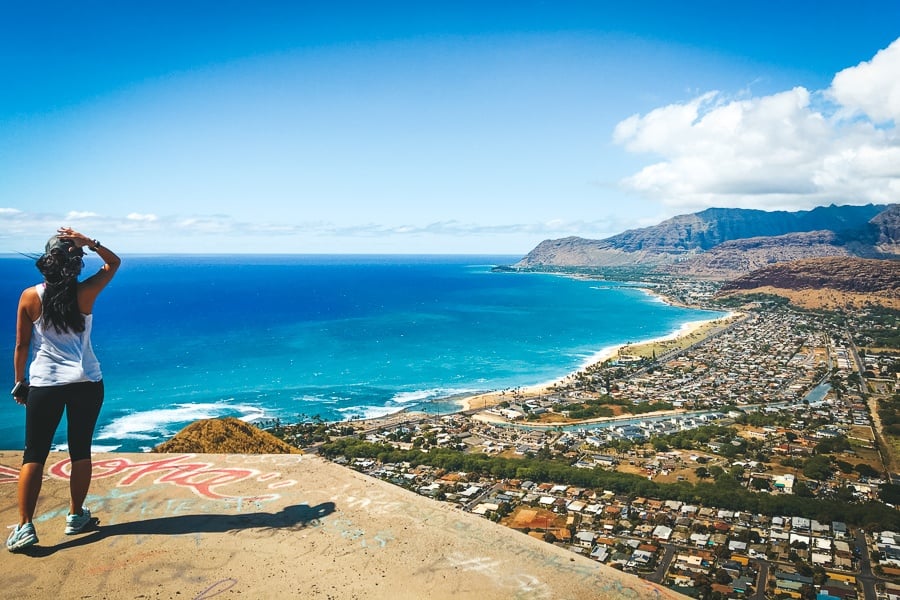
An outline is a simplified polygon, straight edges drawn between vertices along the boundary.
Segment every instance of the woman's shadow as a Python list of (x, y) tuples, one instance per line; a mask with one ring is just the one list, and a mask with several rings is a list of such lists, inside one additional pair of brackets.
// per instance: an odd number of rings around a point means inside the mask
[(33, 546), (24, 550), (23, 554), (37, 557), (48, 556), (58, 551), (98, 542), (111, 537), (126, 535), (180, 535), (200, 533), (224, 533), (238, 530), (255, 528), (266, 529), (300, 529), (318, 525), (318, 520), (334, 512), (336, 505), (332, 502), (327, 502), (311, 507), (305, 504), (288, 506), (275, 513), (215, 514), (197, 514), (155, 518), (109, 525), (98, 527), (99, 520), (95, 518), (89, 526), (90, 530), (85, 534), (52, 546)]

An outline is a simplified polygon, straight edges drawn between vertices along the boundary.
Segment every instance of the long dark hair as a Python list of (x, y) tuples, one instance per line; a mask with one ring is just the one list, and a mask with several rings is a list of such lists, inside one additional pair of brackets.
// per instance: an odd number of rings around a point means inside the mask
[(65, 248), (54, 248), (39, 258), (35, 264), (45, 278), (45, 292), (43, 298), (42, 316), (60, 333), (67, 332), (83, 332), (85, 328), (85, 318), (78, 308), (77, 295), (77, 277), (81, 272), (83, 265), (81, 253), (72, 253)]

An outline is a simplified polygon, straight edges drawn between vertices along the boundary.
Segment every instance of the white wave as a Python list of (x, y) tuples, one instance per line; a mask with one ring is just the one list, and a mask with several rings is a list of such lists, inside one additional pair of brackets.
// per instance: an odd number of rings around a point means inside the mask
[(612, 346), (607, 346), (596, 352), (590, 355), (584, 359), (580, 368), (582, 370), (597, 363), (602, 362), (616, 355), (621, 346), (622, 345), (610, 345)]
[(254, 406), (240, 406), (242, 413), (236, 417), (245, 422), (251, 423), (260, 420), (264, 420), (269, 418), (269, 413), (267, 413), (265, 409)]
[(345, 415), (345, 419), (355, 418), (372, 419), (379, 418), (402, 411), (402, 407), (392, 406), (375, 406), (368, 405), (364, 406), (359, 406), (342, 408), (338, 411)]
[[(104, 453), (113, 452), (120, 448), (120, 445), (91, 445), (91, 453)], [(57, 445), (53, 446), (53, 451), (58, 452), (68, 452), (68, 443), (62, 443)]]
[(471, 389), (462, 389), (434, 388), (432, 389), (418, 390), (407, 392), (398, 392), (392, 397), (392, 401), (398, 404), (406, 404), (437, 399), (442, 399), (464, 394), (470, 394), (477, 393), (479, 390)]
[(226, 402), (216, 402), (218, 403), (178, 404), (173, 407), (143, 411), (121, 416), (102, 428), (96, 437), (100, 440), (109, 439), (124, 439), (154, 441), (158, 439), (161, 433), (165, 435), (173, 433), (170, 429), (171, 426), (192, 422), (197, 420), (215, 418), (227, 415), (234, 415), (241, 420), (248, 421), (264, 418), (266, 414), (264, 410), (256, 406), (230, 404)]
[(114, 452), (122, 446), (117, 444), (118, 445), (92, 445), (91, 449), (92, 453), (103, 453)]
[(344, 399), (338, 396), (326, 397), (307, 394), (297, 395), (292, 396), (292, 400), (302, 402), (317, 404), (335, 404)]

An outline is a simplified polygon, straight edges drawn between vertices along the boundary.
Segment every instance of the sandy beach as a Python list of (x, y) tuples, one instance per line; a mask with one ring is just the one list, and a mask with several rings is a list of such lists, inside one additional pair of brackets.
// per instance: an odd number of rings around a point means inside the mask
[[(476, 412), (485, 410), (506, 401), (538, 398), (556, 393), (556, 388), (565, 385), (583, 371), (611, 359), (630, 357), (650, 358), (677, 350), (682, 350), (702, 341), (726, 327), (742, 314), (734, 312), (730, 312), (721, 317), (687, 322), (670, 334), (637, 342), (629, 342), (603, 348), (585, 360), (580, 368), (558, 379), (526, 386), (489, 391), (462, 397), (456, 400), (460, 407), (458, 412)], [(413, 412), (402, 410), (385, 416), (364, 420), (365, 429), (374, 429), (395, 426), (401, 423), (422, 417), (425, 413)], [(642, 288), (646, 293), (655, 297), (661, 301), (672, 305), (683, 306), (652, 288)], [(485, 420), (494, 420), (494, 415), (483, 413), (478, 417)], [(591, 422), (609, 420), (610, 417), (591, 419)], [(505, 422), (504, 418), (496, 416), (497, 422)], [(634, 417), (630, 417), (612, 417), (612, 419)]]
[(727, 315), (714, 319), (687, 322), (671, 334), (635, 343), (628, 343), (605, 348), (589, 358), (580, 369), (557, 380), (534, 385), (477, 394), (461, 400), (462, 410), (467, 411), (482, 410), (506, 401), (540, 397), (553, 394), (556, 386), (563, 385), (583, 370), (611, 359), (628, 356), (648, 358), (661, 355), (674, 350), (686, 348), (701, 341), (725, 327), (737, 317), (737, 313), (728, 313)]

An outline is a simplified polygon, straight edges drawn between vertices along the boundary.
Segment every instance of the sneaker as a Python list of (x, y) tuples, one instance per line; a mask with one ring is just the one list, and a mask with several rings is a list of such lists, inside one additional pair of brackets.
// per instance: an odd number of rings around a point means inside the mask
[(91, 522), (91, 514), (89, 509), (85, 507), (82, 507), (82, 515), (72, 514), (67, 515), (66, 522), (65, 534), (70, 535), (77, 534), (83, 531)]
[(7, 549), (11, 552), (22, 550), (35, 544), (39, 541), (33, 524), (29, 522), (21, 526), (16, 525), (9, 537), (7, 541)]

